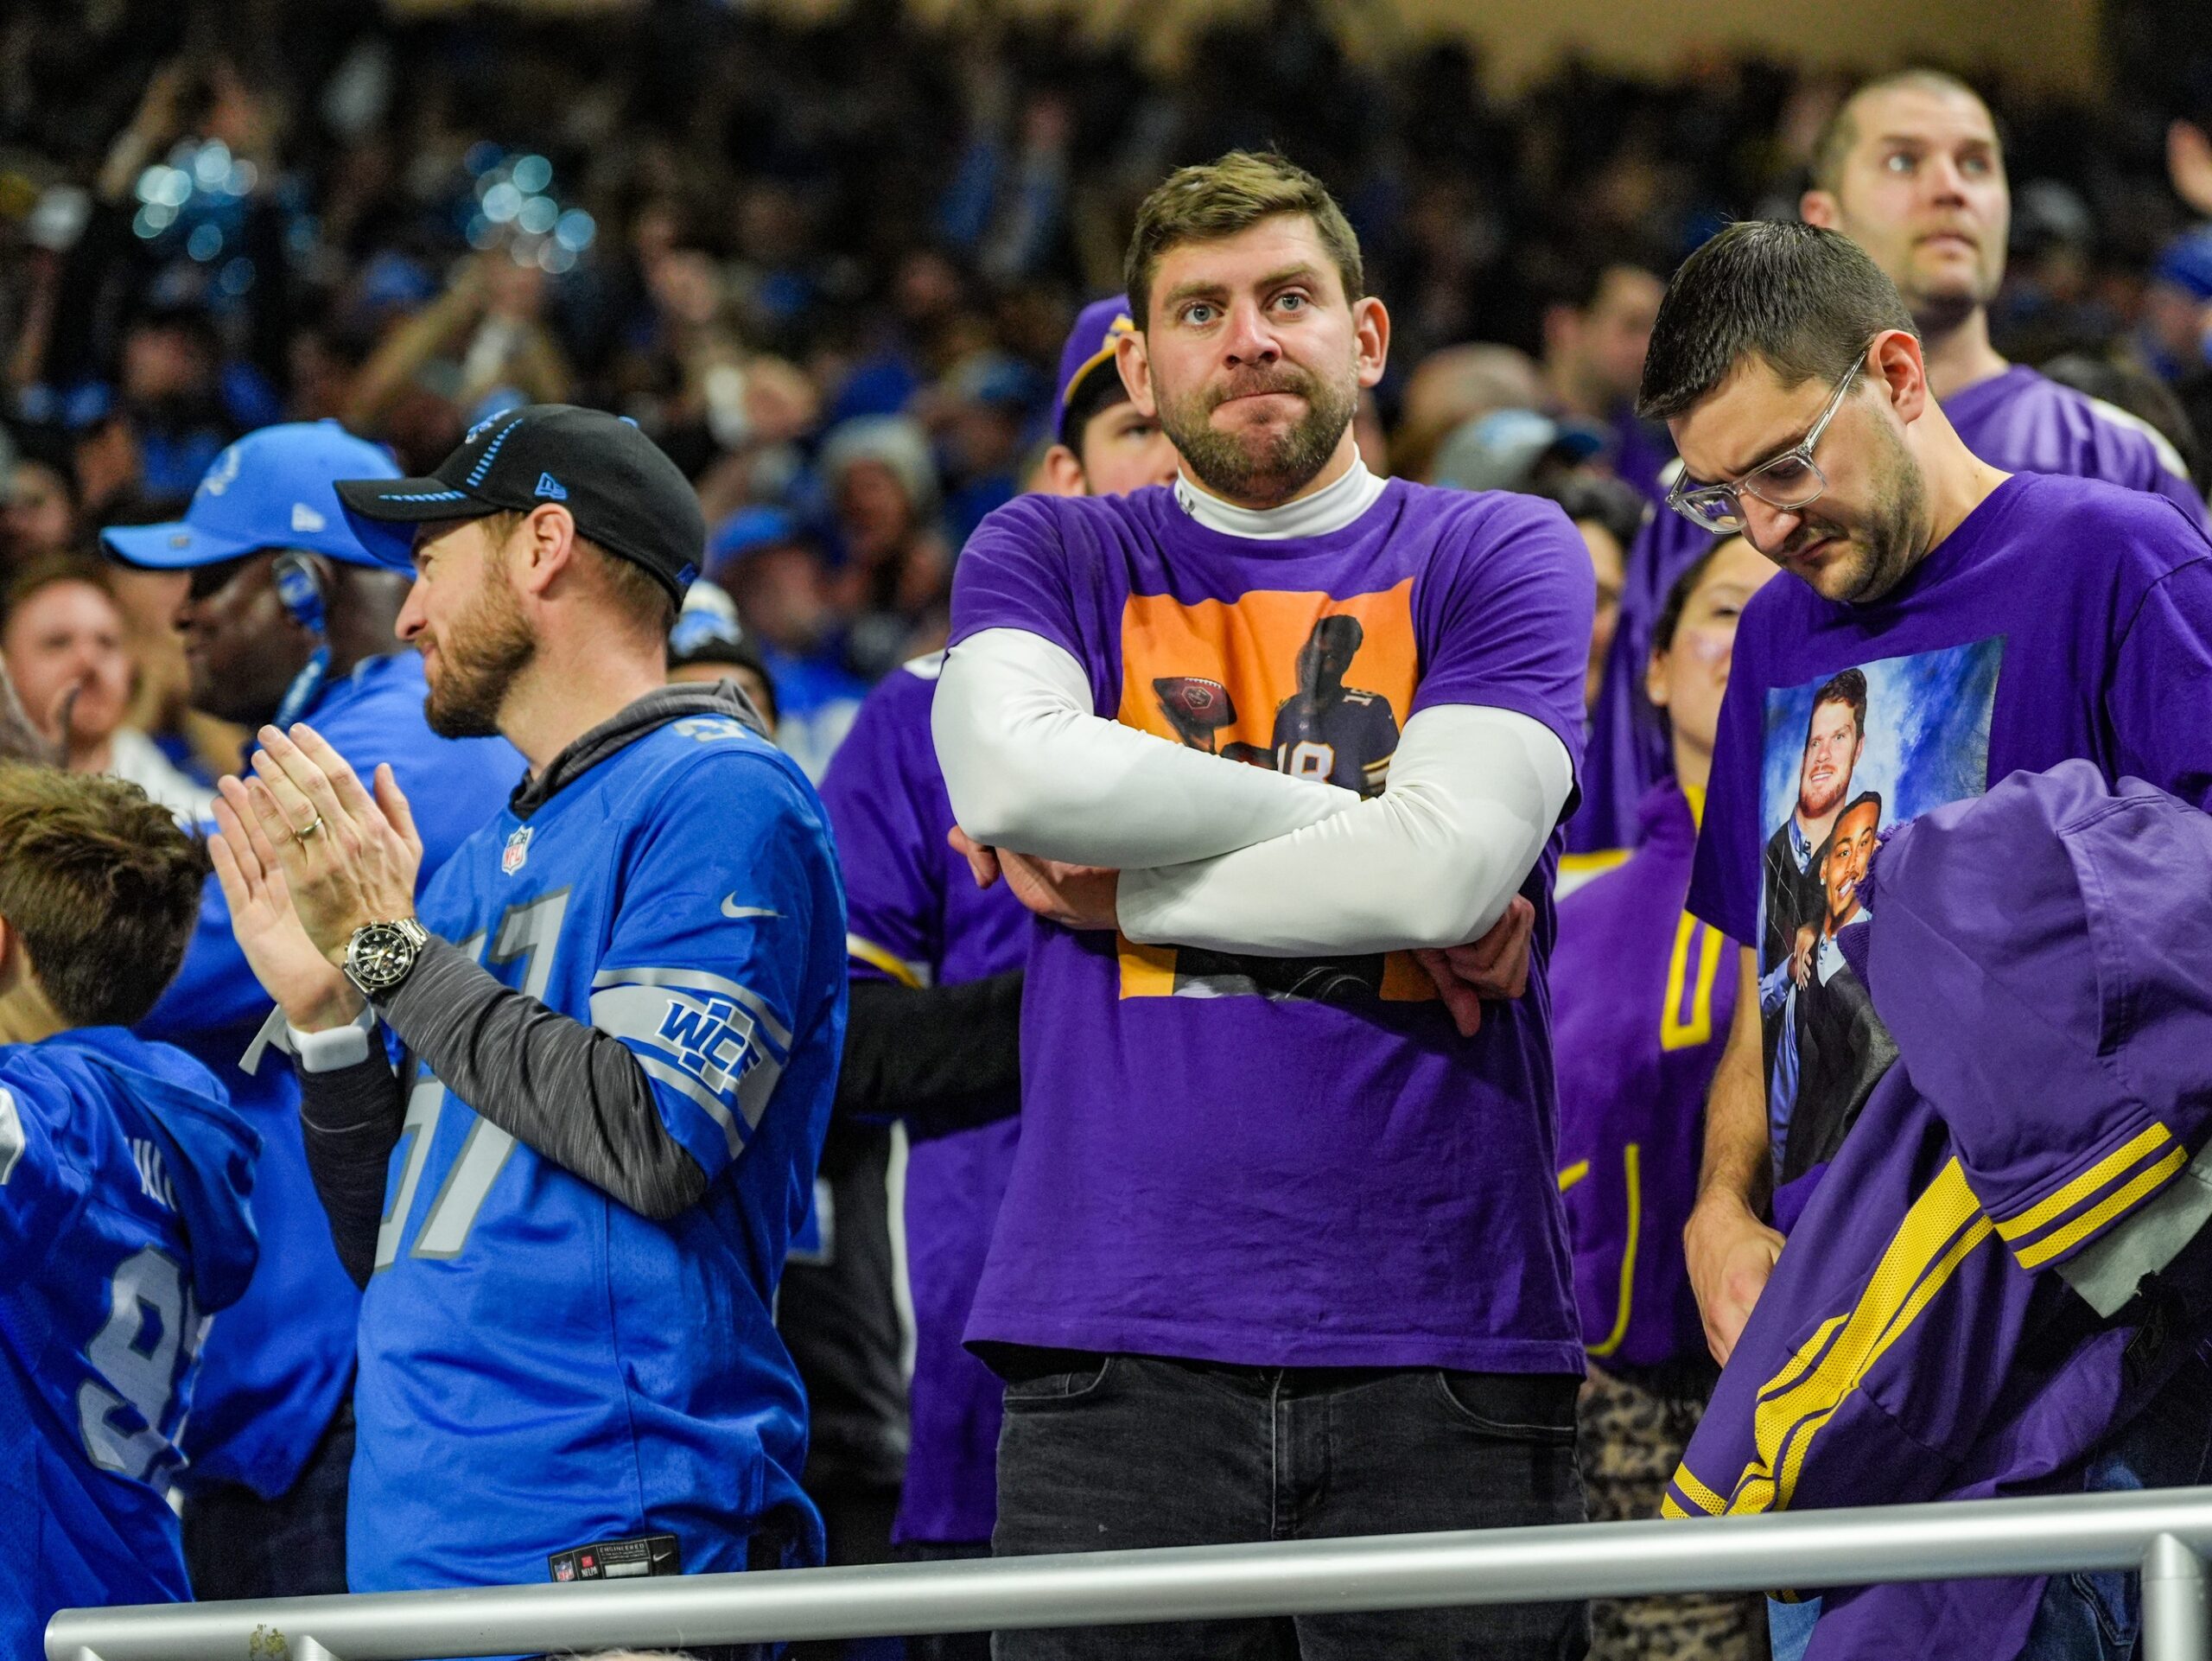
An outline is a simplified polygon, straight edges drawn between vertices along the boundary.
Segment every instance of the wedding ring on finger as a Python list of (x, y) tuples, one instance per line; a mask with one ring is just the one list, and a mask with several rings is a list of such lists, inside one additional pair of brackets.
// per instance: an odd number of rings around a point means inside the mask
[(318, 813), (308, 824), (293, 832), (294, 840), (297, 843), (303, 843), (311, 837), (320, 833), (323, 827), (323, 818)]

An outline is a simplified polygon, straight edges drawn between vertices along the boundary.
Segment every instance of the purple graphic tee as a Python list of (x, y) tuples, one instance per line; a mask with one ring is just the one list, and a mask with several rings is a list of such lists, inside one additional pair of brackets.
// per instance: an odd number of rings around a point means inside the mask
[(2169, 500), (2092, 481), (2021, 473), (2001, 485), (1890, 595), (1866, 607), (1830, 603), (1794, 577), (1767, 585), (1746, 609), (1738, 631), (1690, 894), (1689, 910), (1758, 955), (1770, 1130), (1778, 1181), (1789, 1182), (1830, 1160), (1897, 1051), (1839, 937), (1879, 911), (1859, 888), (1871, 858), (1890, 831), (1929, 809), (1974, 796), (2015, 770), (2043, 771), (2074, 757), (2091, 761), (2108, 780), (2136, 776), (2198, 805), (2212, 805), (2212, 726), (2190, 713), (2212, 707), (2212, 542)]
[[(1510, 1005), (1490, 1005), (1479, 1035), (1460, 1040), (1420, 969), (1405, 953), (1299, 961), (1134, 944), (1114, 934), (1038, 926), (1024, 991), (1023, 1139), (968, 1333), (969, 1341), (1147, 1353), (1251, 1365), (1416, 1366), (1576, 1372), (1581, 1365), (1556, 1177), (1546, 964), (1557, 838), (1522, 888), (1540, 914), (1529, 992)], [(1065, 648), (1089, 670), (1096, 713), (1225, 758), (1378, 791), (1405, 720), (1433, 703), (1503, 706), (1538, 720), (1576, 754), (1592, 586), (1586, 551), (1557, 507), (1527, 497), (1429, 490), (1395, 480), (1352, 525), (1312, 538), (1260, 542), (1200, 526), (1160, 487), (1116, 499), (1021, 499), (991, 515), (963, 551), (954, 595), (953, 641), (998, 627), (1030, 631)]]
[(1586, 1349), (1599, 1363), (1654, 1366), (1706, 1352), (1680, 1238), (1695, 1196), (1707, 1094), (1732, 1017), (1738, 976), (1724, 937), (1684, 911), (1697, 832), (1689, 800), (1671, 779), (1653, 787), (1643, 802), (1636, 853), (1560, 902), (1558, 941), (1551, 964), (1560, 1111), (1560, 1168)]
[[(1662, 507), (1648, 520), (1628, 559), (1628, 579), (1582, 772), (1583, 805), (1568, 828), (1568, 846), (1577, 852), (1624, 845), (1632, 833), (1637, 804), (1645, 787), (1671, 769), (1663, 729), (1640, 691), (1657, 615), (1673, 583), (1713, 539), (1681, 516)], [(2165, 496), (2200, 525), (2208, 524), (2206, 504), (2170, 451), (2134, 418), (2020, 365), (1956, 393), (1942, 408), (1969, 450), (2001, 469), (2094, 479)]]
[[(965, 983), (1020, 967), (1027, 945), (1030, 917), (1002, 884), (982, 891), (945, 837), (955, 822), (930, 737), (930, 705), (942, 653), (894, 670), (867, 698), (821, 785), (845, 876), (853, 977), (918, 985)], [(1016, 1117), (912, 1144), (906, 1180), (907, 1268), (917, 1333), (911, 1393), (911, 1446), (894, 1536), (902, 1542), (970, 1543), (988, 1540), (995, 1517), (995, 1452), (1001, 1414), (1001, 1382), (961, 1344), (1020, 1134)]]

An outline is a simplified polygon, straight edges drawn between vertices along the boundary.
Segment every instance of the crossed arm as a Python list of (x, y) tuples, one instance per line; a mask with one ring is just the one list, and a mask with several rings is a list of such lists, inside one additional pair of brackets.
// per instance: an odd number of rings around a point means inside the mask
[(1131, 939), (1283, 957), (1416, 950), (1466, 1032), (1480, 1021), (1478, 994), (1518, 996), (1534, 910), (1516, 896), (1569, 799), (1573, 769), (1564, 745), (1541, 723), (1515, 711), (1467, 704), (1419, 711), (1404, 726), (1385, 792), (1372, 798), (1210, 756), (1093, 715), (1086, 673), (1064, 648), (1020, 629), (989, 629), (964, 640), (949, 657), (933, 703), (933, 733), (950, 794), (980, 881), (1003, 875), (1028, 907), (1071, 927), (1116, 927)]

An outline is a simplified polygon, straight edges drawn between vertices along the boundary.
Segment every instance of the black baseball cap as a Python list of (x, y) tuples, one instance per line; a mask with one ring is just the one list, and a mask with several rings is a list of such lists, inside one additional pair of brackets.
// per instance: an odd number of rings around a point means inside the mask
[(677, 466), (631, 421), (601, 411), (560, 404), (514, 408), (480, 422), (428, 478), (340, 480), (334, 488), (363, 545), (385, 564), (410, 570), (415, 525), (462, 519), (503, 511), (529, 512), (550, 501), (569, 512), (582, 537), (649, 570), (679, 604), (699, 570), (707, 531), (695, 492)]

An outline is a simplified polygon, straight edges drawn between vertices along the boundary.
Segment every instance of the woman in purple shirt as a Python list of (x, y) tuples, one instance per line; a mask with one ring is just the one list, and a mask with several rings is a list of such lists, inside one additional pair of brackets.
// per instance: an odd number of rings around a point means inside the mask
[[(1652, 1518), (1718, 1375), (1705, 1346), (1680, 1239), (1695, 1194), (1705, 1096), (1729, 1025), (1735, 989), (1720, 936), (1682, 910), (1738, 613), (1777, 569), (1738, 536), (1719, 542), (1675, 582), (1656, 622), (1645, 679), (1650, 703), (1667, 716), (1674, 770), (1641, 799), (1638, 847), (1561, 901), (1554, 971), (1562, 1192), (1573, 1251), (1574, 1289), (1591, 1366), (1580, 1403), (1581, 1464), (1593, 1521)], [(1758, 1600), (1702, 1594), (1692, 1597), (1593, 1602), (1592, 1656), (1598, 1661), (1727, 1661), (1752, 1655)]]

